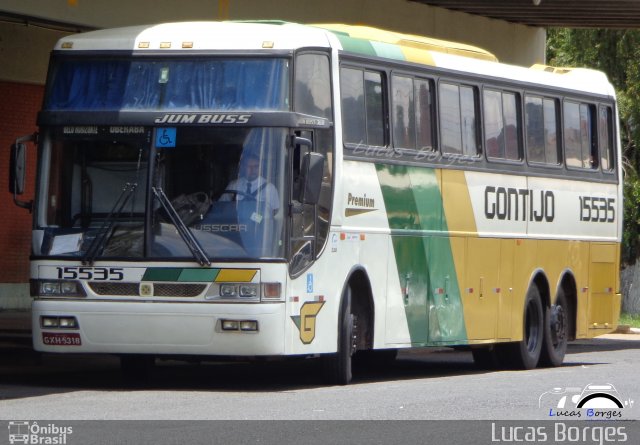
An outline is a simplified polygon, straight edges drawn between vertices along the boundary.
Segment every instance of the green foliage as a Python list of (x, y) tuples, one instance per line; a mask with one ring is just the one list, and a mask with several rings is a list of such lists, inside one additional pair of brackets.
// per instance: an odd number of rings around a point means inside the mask
[(640, 328), (640, 314), (633, 314), (621, 313), (619, 321), (620, 326), (621, 325), (628, 325), (635, 328)]
[(635, 173), (626, 175), (624, 186), (624, 221), (623, 244), (623, 257), (626, 262), (633, 263), (640, 255), (640, 180)]
[(624, 211), (623, 258), (624, 262), (633, 263), (640, 255), (640, 178), (638, 174), (640, 170), (640, 119), (640, 30), (576, 29), (554, 28), (547, 31), (547, 60), (550, 65), (592, 68), (606, 73), (616, 90), (619, 112), (625, 176), (624, 196), (625, 200)]

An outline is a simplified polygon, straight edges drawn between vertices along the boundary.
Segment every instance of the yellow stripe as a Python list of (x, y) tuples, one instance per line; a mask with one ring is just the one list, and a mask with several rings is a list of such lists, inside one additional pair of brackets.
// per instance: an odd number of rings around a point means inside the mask
[(401, 49), (404, 56), (406, 60), (410, 62), (435, 66), (435, 63), (432, 56), (430, 52), (410, 47), (402, 46)]
[(215, 282), (251, 282), (258, 271), (254, 269), (222, 269), (218, 275), (215, 280)]
[(453, 235), (462, 234), (467, 234), (476, 235), (477, 231), (473, 209), (464, 171), (456, 170), (442, 169), (442, 193), (445, 216), (448, 231)]

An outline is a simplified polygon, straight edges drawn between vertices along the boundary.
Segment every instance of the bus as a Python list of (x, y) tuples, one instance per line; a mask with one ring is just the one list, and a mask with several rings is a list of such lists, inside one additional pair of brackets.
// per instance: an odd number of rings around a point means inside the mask
[[(330, 382), (347, 385), (352, 379), (352, 363), (360, 356), (390, 359), (402, 348), (457, 347), (470, 350), (478, 366), (522, 369), (562, 365), (568, 342), (614, 331), (620, 308), (619, 258), (622, 229), (622, 173), (615, 91), (603, 73), (585, 69), (513, 66), (500, 63), (493, 54), (476, 47), (360, 26), (263, 21), (174, 23), (87, 32), (62, 38), (53, 49), (37, 134), (19, 138), (12, 148), (11, 190), (16, 203), (33, 211), (31, 275), (33, 345), (37, 351), (57, 353), (99, 353), (119, 355), (125, 376), (141, 373), (157, 358), (317, 358)], [(35, 200), (22, 201), (26, 149), (38, 147)]]

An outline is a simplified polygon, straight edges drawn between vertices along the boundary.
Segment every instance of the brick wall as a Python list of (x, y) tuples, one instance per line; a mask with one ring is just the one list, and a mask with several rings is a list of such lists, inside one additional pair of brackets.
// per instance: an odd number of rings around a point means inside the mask
[[(30, 251), (32, 215), (25, 209), (14, 206), (12, 194), (8, 193), (10, 147), (16, 138), (36, 131), (36, 121), (37, 113), (42, 105), (44, 86), (0, 81), (0, 207), (1, 211), (0, 220), (0, 283), (27, 283), (29, 278), (29, 257)], [(30, 144), (28, 148), (28, 156), (27, 175), (23, 200), (33, 199), (34, 193), (36, 166), (36, 154), (34, 145)]]

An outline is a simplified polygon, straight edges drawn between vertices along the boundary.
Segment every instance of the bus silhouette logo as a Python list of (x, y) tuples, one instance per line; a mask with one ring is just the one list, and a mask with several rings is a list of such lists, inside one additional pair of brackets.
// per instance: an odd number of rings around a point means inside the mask
[[(578, 387), (554, 388), (540, 395), (539, 400), (539, 407), (547, 406), (551, 405), (558, 409), (620, 409), (633, 407), (634, 401), (631, 399), (623, 399), (615, 387), (611, 384), (598, 385), (590, 384), (582, 388)], [(544, 399), (548, 403), (543, 403)]]
[(29, 435), (29, 422), (25, 421), (10, 421), (8, 425), (9, 435), (9, 440), (10, 444), (23, 443), (28, 443)]

